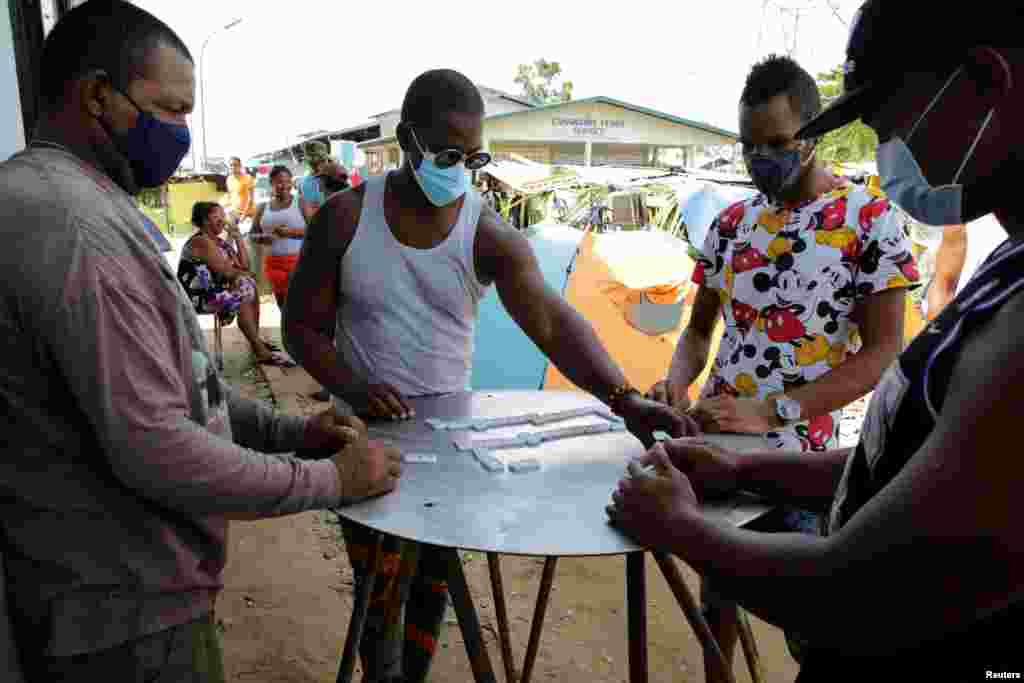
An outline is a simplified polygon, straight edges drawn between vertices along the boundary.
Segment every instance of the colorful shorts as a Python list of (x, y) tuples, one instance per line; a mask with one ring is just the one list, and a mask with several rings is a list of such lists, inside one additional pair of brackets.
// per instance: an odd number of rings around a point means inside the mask
[(244, 303), (256, 300), (256, 282), (250, 277), (242, 277), (233, 289), (224, 289), (209, 293), (202, 304), (202, 313), (211, 314), (216, 314), (223, 317), (237, 315), (240, 306)]

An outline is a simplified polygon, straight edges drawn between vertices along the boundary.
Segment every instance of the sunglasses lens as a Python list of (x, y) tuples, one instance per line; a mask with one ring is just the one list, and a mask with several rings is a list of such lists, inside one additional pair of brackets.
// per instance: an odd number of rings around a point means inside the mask
[(435, 158), (435, 163), (438, 168), (446, 169), (451, 167), (458, 163), (462, 159), (462, 155), (459, 151), (452, 149), (439, 152)]
[(491, 162), (491, 156), (487, 153), (483, 152), (479, 152), (466, 159), (465, 166), (471, 171), (475, 171), (480, 169), (487, 165)]

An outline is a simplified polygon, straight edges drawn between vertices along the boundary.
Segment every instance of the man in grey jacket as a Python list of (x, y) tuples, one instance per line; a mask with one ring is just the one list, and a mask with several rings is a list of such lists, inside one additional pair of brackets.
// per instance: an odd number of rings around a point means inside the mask
[[(48, 36), (41, 59), (42, 116), (29, 149), (0, 165), (0, 365), (0, 401), (4, 438), (0, 448), (0, 537), (7, 585), (0, 634), (14, 630), (21, 671), (9, 635), (0, 645), (0, 679), (39, 682), (93, 680), (214, 681), (219, 667), (211, 610), (222, 583), (228, 520), (263, 518), (334, 506), (394, 489), (401, 469), (396, 449), (368, 439), (362, 424), (326, 413), (310, 420), (276, 414), (264, 405), (238, 397), (217, 375), (192, 307), (150, 236), (132, 195), (167, 181), (190, 146), (185, 118), (193, 107), (193, 60), (179, 38), (156, 18), (120, 0), (93, 0), (71, 11)], [(302, 458), (287, 453), (304, 450), (330, 457)]]

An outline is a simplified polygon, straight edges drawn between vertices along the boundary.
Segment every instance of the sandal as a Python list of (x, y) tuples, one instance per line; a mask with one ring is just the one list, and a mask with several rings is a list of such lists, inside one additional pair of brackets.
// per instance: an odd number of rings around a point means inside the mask
[(292, 368), (297, 367), (296, 363), (285, 355), (278, 352), (273, 352), (268, 358), (262, 359), (256, 359), (257, 364), (261, 365), (272, 366), (283, 368)]

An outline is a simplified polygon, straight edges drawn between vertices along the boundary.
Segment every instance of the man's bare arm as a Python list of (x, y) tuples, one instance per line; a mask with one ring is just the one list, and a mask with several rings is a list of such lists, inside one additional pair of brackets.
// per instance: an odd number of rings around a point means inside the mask
[(721, 311), (721, 300), (715, 289), (705, 286), (700, 286), (697, 292), (690, 320), (679, 339), (667, 377), (671, 383), (682, 388), (688, 387), (696, 380), (706, 367), (710, 353), (711, 339)]
[[(1024, 503), (1020, 493), (1024, 464), (1006, 441), (1006, 425), (1015, 423), (1024, 397), (1024, 358), (1019, 345), (1020, 320), (1024, 319), (1024, 297), (1017, 297), (961, 350), (936, 429), (907, 465), (834, 536), (822, 539), (794, 534), (757, 534), (712, 523), (698, 513), (687, 513), (688, 520), (673, 525), (672, 549), (702, 574), (714, 576), (722, 591), (774, 624), (815, 635), (816, 643), (853, 655), (885, 651), (893, 641), (908, 646), (949, 634), (1019, 600), (1024, 591), (1024, 539), (1018, 524)], [(877, 605), (898, 603), (902, 607), (878, 619)]]
[(621, 370), (604, 348), (591, 325), (556, 292), (545, 281), (529, 242), (521, 233), (504, 223), (493, 209), (484, 206), (474, 249), (479, 272), (485, 280), (494, 281), (503, 304), (510, 315), (527, 335), (569, 380), (586, 391), (604, 400), (612, 389), (625, 383), (626, 379)]
[(928, 319), (935, 319), (955, 296), (966, 259), (968, 237), (966, 227), (962, 225), (945, 226), (940, 245), (936, 255), (935, 271), (934, 278), (928, 292)]
[(820, 453), (789, 453), (776, 450), (740, 454), (737, 460), (737, 488), (759, 494), (774, 501), (785, 501), (807, 509), (825, 512), (830, 507), (848, 457), (852, 456), (853, 449), (842, 449)]
[(338, 309), (341, 304), (338, 282), (341, 261), (354, 235), (362, 202), (362, 191), (358, 189), (351, 192), (335, 194), (315, 216), (307, 231), (297, 266), (291, 277), (284, 318), (284, 337), (289, 351), (311, 375), (334, 395), (343, 397), (358, 410), (363, 408), (352, 403), (360, 394), (358, 387), (362, 385), (352, 370), (342, 362), (331, 339), (323, 330), (334, 329)]
[(860, 303), (854, 317), (858, 323), (863, 346), (857, 353), (850, 356), (840, 365), (814, 381), (788, 392), (788, 396), (800, 402), (804, 416), (815, 417), (840, 409), (865, 395), (874, 389), (885, 370), (896, 360), (904, 345), (904, 320), (907, 290), (902, 288), (886, 290), (870, 296)]

